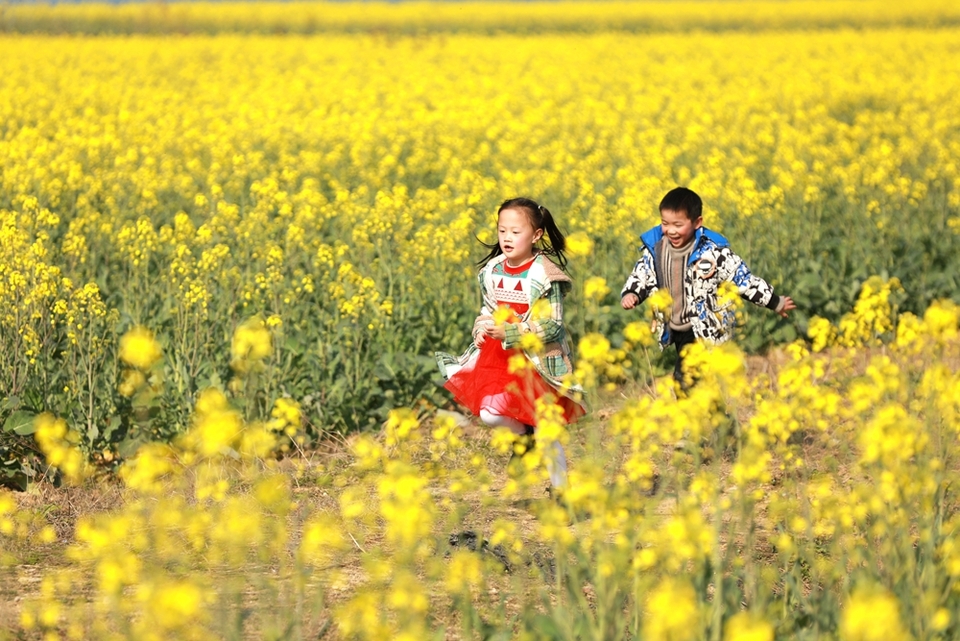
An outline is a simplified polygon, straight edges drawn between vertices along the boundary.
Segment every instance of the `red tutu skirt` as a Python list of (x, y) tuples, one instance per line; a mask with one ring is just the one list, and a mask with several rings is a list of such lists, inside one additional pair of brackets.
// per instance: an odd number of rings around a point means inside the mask
[(452, 393), (456, 400), (478, 417), (485, 398), (499, 395), (496, 407), (492, 408), (496, 413), (513, 418), (527, 425), (536, 425), (535, 403), (537, 399), (550, 395), (563, 410), (565, 420), (569, 424), (584, 414), (583, 407), (571, 399), (562, 395), (543, 380), (536, 370), (528, 368), (514, 374), (508, 371), (508, 362), (511, 356), (523, 353), (519, 349), (504, 350), (500, 341), (487, 338), (480, 347), (480, 353), (472, 369), (462, 369), (449, 378), (444, 387)]

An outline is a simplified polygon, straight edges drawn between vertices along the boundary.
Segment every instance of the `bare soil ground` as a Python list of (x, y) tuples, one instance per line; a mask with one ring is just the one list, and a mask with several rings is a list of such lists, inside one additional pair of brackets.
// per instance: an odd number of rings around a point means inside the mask
[[(464, 418), (462, 424), (467, 450), (488, 458), (492, 479), (488, 490), (468, 496), (453, 530), (442, 516), (437, 519), (437, 538), (449, 547), (436, 550), (439, 556), (459, 547), (477, 551), (504, 565), (503, 583), (490, 585), (490, 601), (497, 602), (499, 594), (511, 594), (511, 574), (526, 573), (548, 583), (552, 581), (555, 561), (546, 547), (538, 544), (535, 536), (539, 508), (550, 499), (545, 488), (529, 490), (520, 496), (504, 500), (499, 495), (508, 481), (507, 457), (492, 451), (489, 431), (473, 419)], [(0, 638), (25, 638), (19, 628), (20, 603), (38, 595), (42, 577), (67, 565), (66, 550), (73, 542), (76, 523), (83, 516), (120, 509), (125, 501), (123, 489), (117, 480), (107, 473), (77, 489), (38, 483), (16, 496), (21, 510), (40, 516), (40, 520), (53, 526), (57, 540), (48, 544), (7, 539), (6, 562), (0, 566)], [(307, 463), (294, 482), (294, 497), (299, 505), (332, 512), (337, 512), (339, 490), (329, 482), (331, 470), (346, 469), (351, 462), (350, 445), (354, 437), (332, 438), (305, 454), (301, 463)], [(345, 599), (367, 577), (362, 561), (367, 548), (375, 548), (379, 541), (367, 539), (362, 542), (351, 536), (354, 548), (341, 557), (335, 569), (343, 579), (326, 590), (325, 610), (305, 631), (328, 638), (336, 637), (335, 626), (330, 626), (330, 607)], [(649, 392), (642, 385), (634, 384), (604, 395), (590, 417), (573, 428), (568, 453), (572, 468), (586, 450), (592, 432), (630, 399)], [(497, 519), (515, 523), (520, 538), (527, 542), (520, 565), (487, 539)], [(748, 376), (773, 378), (789, 357), (779, 351), (763, 357), (751, 357), (748, 361)], [(821, 468), (827, 458), (835, 459), (835, 453), (824, 451), (818, 441), (800, 439), (806, 461)], [(664, 498), (655, 511), (665, 515), (673, 511), (672, 499)], [(720, 477), (726, 478), (731, 461), (720, 451)], [(845, 476), (846, 462), (833, 460), (829, 472)], [(459, 628), (456, 621), (448, 621), (447, 628), (454, 635)], [(251, 567), (251, 572), (271, 572), (269, 567)], [(440, 504), (444, 490), (435, 488), (435, 497)], [(773, 554), (773, 550), (754, 550), (754, 554)], [(574, 519), (570, 528), (584, 527)], [(775, 474), (770, 490), (780, 481)], [(733, 540), (734, 545), (743, 546), (743, 540)], [(310, 473), (314, 466), (323, 473)], [(737, 416), (742, 421), (750, 417)]]

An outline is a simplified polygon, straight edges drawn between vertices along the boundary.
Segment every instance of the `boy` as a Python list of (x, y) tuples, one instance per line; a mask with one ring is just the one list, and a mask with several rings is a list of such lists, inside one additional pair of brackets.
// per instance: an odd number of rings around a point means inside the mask
[(670, 291), (673, 305), (666, 315), (657, 311), (660, 348), (672, 343), (679, 353), (673, 376), (682, 386), (682, 349), (696, 340), (719, 344), (730, 338), (735, 318), (734, 310), (728, 305), (718, 306), (717, 297), (720, 284), (728, 280), (737, 286), (741, 297), (753, 303), (773, 310), (783, 317), (796, 307), (791, 297), (777, 295), (766, 281), (751, 274), (743, 260), (730, 250), (728, 241), (721, 235), (702, 226), (702, 199), (688, 188), (677, 187), (666, 194), (660, 204), (661, 224), (641, 235), (643, 246), (640, 258), (626, 281), (621, 294), (621, 304), (624, 309), (632, 309), (661, 287)]

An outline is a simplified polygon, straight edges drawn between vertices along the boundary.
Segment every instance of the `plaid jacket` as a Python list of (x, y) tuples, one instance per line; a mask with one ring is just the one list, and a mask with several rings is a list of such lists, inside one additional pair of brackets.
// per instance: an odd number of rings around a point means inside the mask
[[(738, 288), (740, 296), (754, 304), (776, 310), (781, 300), (766, 281), (752, 274), (742, 259), (730, 250), (728, 241), (722, 235), (702, 227), (695, 231), (693, 250), (684, 273), (683, 293), (693, 312), (692, 329), (696, 338), (712, 344), (723, 343), (731, 337), (736, 318), (732, 303), (721, 304), (718, 300), (718, 288), (723, 281), (734, 283)], [(662, 286), (658, 256), (662, 250), (663, 234), (661, 227), (657, 226), (642, 234), (641, 256), (628, 278), (621, 293), (621, 298), (630, 293), (636, 294), (641, 302)], [(661, 348), (670, 342), (669, 329), (661, 310), (655, 310)]]
[[(573, 371), (572, 352), (562, 317), (562, 299), (572, 285), (569, 276), (543, 254), (538, 254), (529, 272), (529, 309), (517, 323), (504, 324), (506, 336), (502, 343), (504, 349), (518, 348), (523, 334), (536, 333), (544, 347), (540, 354), (524, 350), (524, 355), (534, 366), (544, 381), (568, 397), (583, 391), (577, 386), (571, 386), (566, 379)], [(476, 338), (484, 327), (494, 325), (493, 313), (498, 305), (493, 297), (494, 283), (493, 271), (496, 266), (507, 259), (502, 254), (488, 262), (478, 275), (482, 301), (480, 313), (474, 323), (472, 334), (474, 340), (460, 357), (436, 351), (437, 363), (445, 381), (462, 368), (472, 367), (479, 355)], [(544, 298), (549, 304), (547, 313), (541, 312), (541, 317), (536, 317), (536, 302)]]

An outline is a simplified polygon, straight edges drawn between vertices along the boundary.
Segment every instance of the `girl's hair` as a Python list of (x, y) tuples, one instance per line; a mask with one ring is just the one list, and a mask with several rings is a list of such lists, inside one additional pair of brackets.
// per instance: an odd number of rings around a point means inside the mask
[[(519, 209), (526, 212), (528, 219), (535, 230), (543, 230), (544, 233), (539, 242), (541, 243), (540, 252), (555, 257), (561, 268), (566, 269), (567, 260), (564, 254), (565, 246), (565, 237), (556, 224), (550, 211), (530, 198), (519, 197), (509, 199), (503, 202), (498, 209), (498, 217), (501, 212), (507, 209)], [(503, 254), (498, 242), (490, 244), (480, 242), (491, 251), (477, 264), (482, 267), (494, 258)]]

